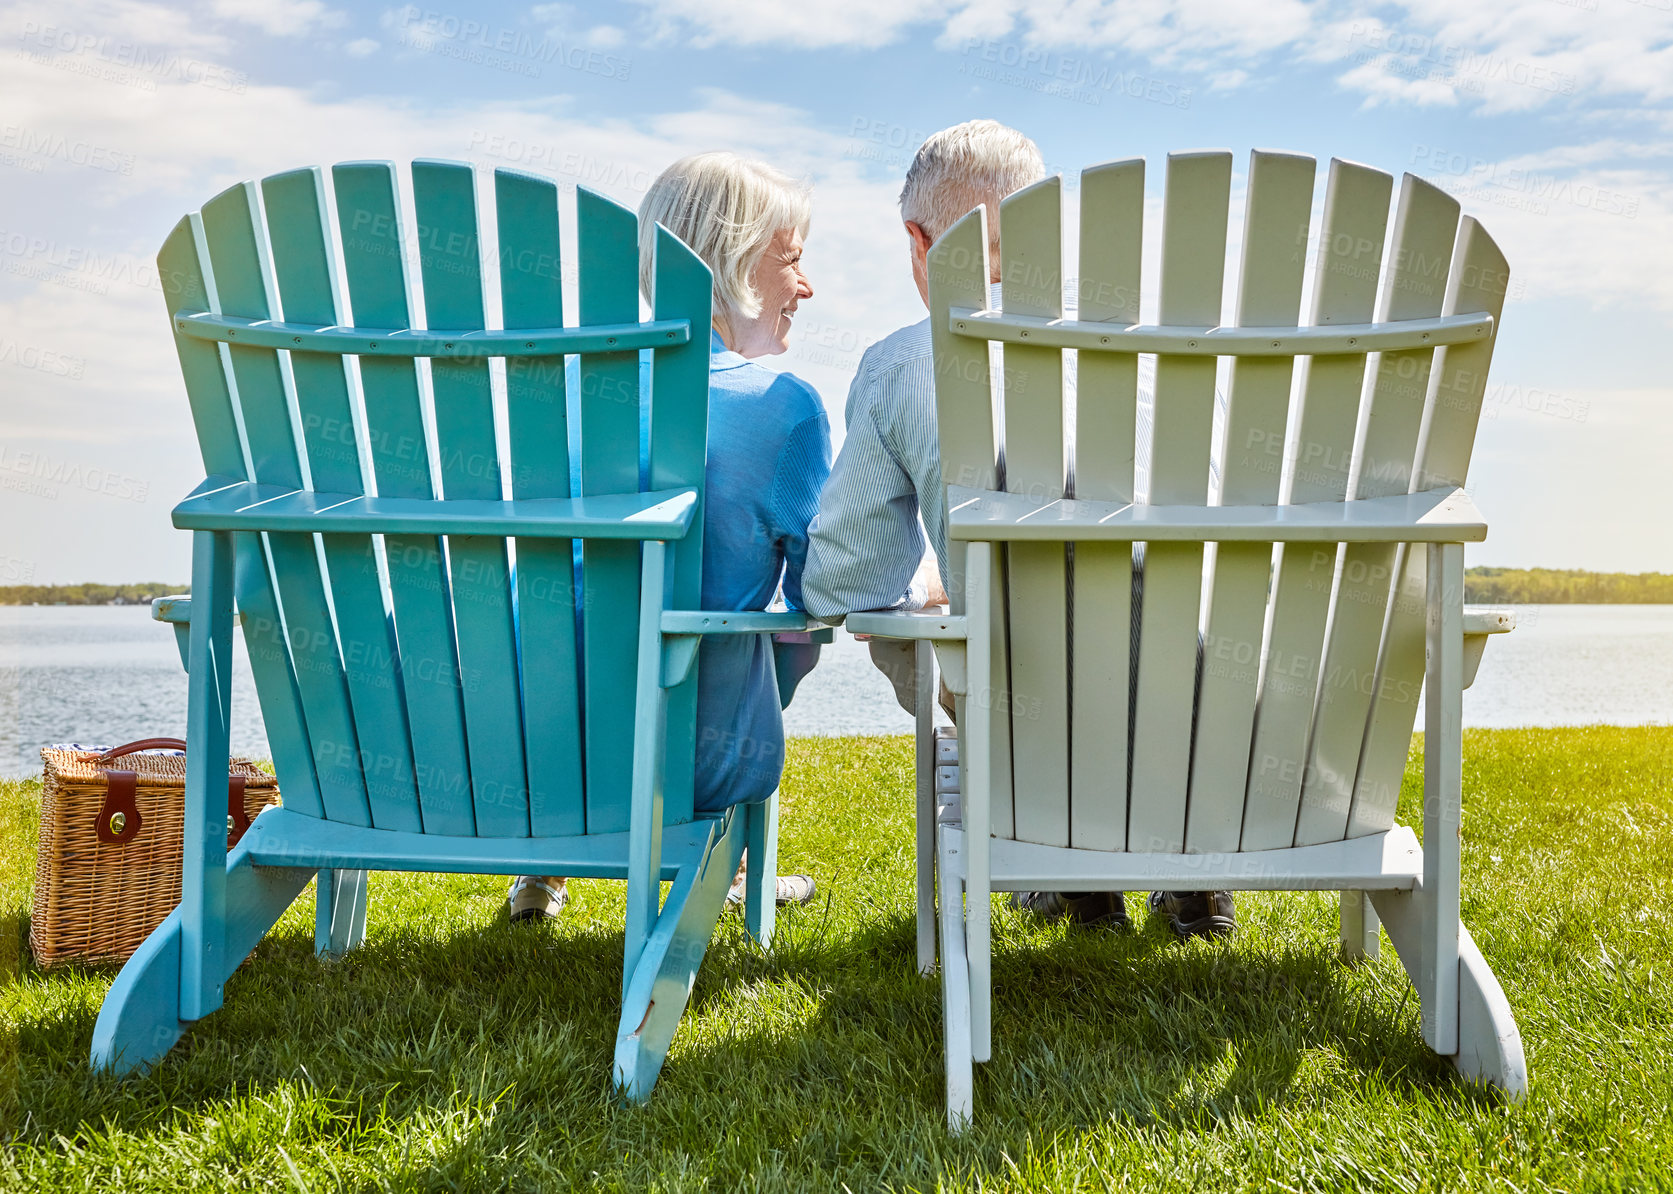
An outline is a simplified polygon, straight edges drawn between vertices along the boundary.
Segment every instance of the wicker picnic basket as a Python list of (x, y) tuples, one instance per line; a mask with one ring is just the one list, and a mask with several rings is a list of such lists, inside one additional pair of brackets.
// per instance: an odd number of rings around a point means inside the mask
[[(32, 955), (43, 968), (66, 961), (105, 962), (126, 960), (181, 901), (183, 824), (186, 761), (183, 741), (160, 737), (106, 750), (43, 748), (44, 787), (30, 935)], [(257, 814), (280, 799), (276, 781), (243, 758), (230, 760), (228, 790), (229, 846), (235, 843)], [(160, 747), (170, 753), (146, 753)]]

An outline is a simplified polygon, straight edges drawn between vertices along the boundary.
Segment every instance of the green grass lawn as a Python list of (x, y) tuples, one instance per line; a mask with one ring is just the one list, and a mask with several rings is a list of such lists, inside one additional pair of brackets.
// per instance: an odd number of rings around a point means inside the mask
[[(1673, 1189), (1673, 921), (1673, 728), (1470, 732), (1465, 742), (1464, 915), (1520, 1021), (1533, 1087), (1519, 1107), (1465, 1085), (1419, 1042), (1416, 997), (1393, 955), (1352, 969), (1336, 962), (1335, 899), (1327, 893), (1240, 896), (1240, 931), (1231, 943), (1176, 943), (1133, 902), (1137, 932), (1067, 929), (996, 911), (994, 1060), (977, 1068), (975, 1128), (957, 1140), (944, 1131), (939, 985), (914, 973), (909, 745), (905, 738), (794, 741), (784, 785), (781, 869), (815, 874), (819, 900), (783, 916), (773, 949), (762, 953), (734, 917), (723, 918), (659, 1085), (646, 1107), (618, 1106), (608, 1084), (619, 993), (622, 899), (617, 885), (582, 881), (558, 924), (508, 927), (498, 878), (374, 875), (367, 946), (334, 964), (312, 956), (312, 900), (305, 894), (228, 984), (225, 1008), (201, 1024), (149, 1075), (120, 1082), (88, 1072), (90, 1033), (111, 970), (37, 971), (23, 946), (39, 784), (2, 785), (0, 1052), (0, 1186), (62, 1191), (230, 1189), (971, 1190)], [(1403, 795), (1402, 821), (1421, 824), (1415, 753)]]

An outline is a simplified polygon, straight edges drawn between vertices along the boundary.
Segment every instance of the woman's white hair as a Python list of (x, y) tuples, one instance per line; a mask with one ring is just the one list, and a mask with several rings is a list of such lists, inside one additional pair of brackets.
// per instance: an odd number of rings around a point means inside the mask
[(655, 226), (660, 223), (689, 246), (712, 271), (714, 287), (714, 326), (727, 340), (738, 325), (759, 315), (762, 299), (751, 283), (751, 274), (775, 235), (784, 228), (795, 228), (805, 239), (811, 218), (811, 187), (764, 163), (721, 150), (693, 155), (674, 162), (656, 178), (640, 207), (639, 233), (641, 289), (648, 301), (652, 296)]
[(990, 119), (977, 119), (948, 128), (931, 135), (918, 150), (908, 171), (899, 200), (903, 220), (918, 224), (934, 241), (975, 206), (989, 204), (988, 221), (990, 240), (996, 244), (999, 235), (997, 203), (1007, 195), (1041, 180), (1045, 175), (1044, 161), (1035, 143), (1021, 132)]

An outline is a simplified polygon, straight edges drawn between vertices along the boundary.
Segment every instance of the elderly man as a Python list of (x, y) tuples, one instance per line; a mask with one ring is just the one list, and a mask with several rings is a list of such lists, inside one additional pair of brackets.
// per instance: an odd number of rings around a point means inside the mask
[[(811, 529), (802, 589), (807, 611), (831, 622), (856, 611), (917, 608), (945, 603), (946, 518), (937, 438), (930, 327), (927, 318), (877, 341), (863, 356), (846, 405), (847, 435), (820, 500), (819, 514)], [(937, 132), (918, 149), (899, 198), (916, 288), (928, 307), (927, 253), (935, 240), (978, 204), (987, 208), (994, 304), (999, 304), (999, 204), (1008, 195), (1043, 179), (1046, 170), (1036, 145), (1022, 133), (991, 120), (974, 120)], [(1150, 903), (1180, 935), (1224, 934), (1236, 927), (1232, 899), (1228, 892), (1157, 892)], [(1038, 914), (1122, 926), (1130, 924), (1121, 893), (1019, 893), (1017, 905)], [(915, 711), (911, 644), (877, 640), (871, 644), (872, 661), (888, 676), (903, 709)], [(925, 531), (938, 566), (925, 566)], [(950, 700), (944, 688), (940, 700), (951, 716)]]

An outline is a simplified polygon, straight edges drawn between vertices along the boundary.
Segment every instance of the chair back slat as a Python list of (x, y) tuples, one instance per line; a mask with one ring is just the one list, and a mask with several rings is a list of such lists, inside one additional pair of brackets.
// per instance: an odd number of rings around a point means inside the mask
[[(1179, 852), (1184, 842), (1204, 547), (1193, 544), (1150, 544), (1146, 546), (1139, 641), (1128, 835), (1128, 849)], [(1229, 152), (1170, 154), (1164, 203), (1159, 321), (1164, 325), (1213, 326), (1220, 323), (1231, 168)], [(1162, 355), (1157, 358), (1149, 474), (1150, 503), (1206, 504), (1216, 376), (1215, 358)]]
[[(529, 796), (530, 831), (537, 837), (585, 832), (584, 778), (575, 613), (577, 596), (572, 540), (516, 539), (518, 646), (522, 687), (522, 717)], [(549, 181), (500, 169), (494, 175), (503, 321), (507, 328), (558, 327), (563, 323), (557, 186)], [(519, 499), (570, 497), (568, 397), (563, 356), (510, 359), (505, 364), (512, 496)]]
[(1433, 402), (1427, 407), (1413, 489), (1464, 485), (1477, 433), (1488, 372), (1508, 283), (1509, 267), (1495, 242), (1473, 217), (1463, 219), (1459, 233), (1459, 263), (1450, 276), (1442, 313), (1485, 311), (1495, 317), (1494, 335), (1487, 340), (1453, 345), (1444, 350)]
[[(483, 837), (525, 837), (530, 832), (515, 639), (506, 541), (495, 537), (450, 536), (447, 549), (476, 834)], [(461, 163), (418, 161), (412, 167), (420, 267), (424, 287), (426, 324), (433, 329), (473, 331), (485, 328), (474, 169)], [(430, 367), (442, 498), (500, 500), (502, 494), (488, 359), (434, 359)]]
[(211, 306), (205, 272), (199, 258), (193, 217), (187, 215), (176, 224), (158, 254), (158, 274), (171, 322), (172, 332), (193, 417), (194, 428), (206, 474), (246, 481), (249, 477), (219, 344), (183, 334), (181, 329), (172, 326), (172, 318), (177, 312), (210, 310)]
[[(331, 534), (320, 536), (357, 741), (363, 745), (357, 763), (361, 771), (373, 827), (416, 832), (421, 824), (405, 703), (394, 666), (396, 646), (385, 605), (372, 536)], [(263, 205), (281, 306), (287, 321), (324, 326), (340, 322), (330, 274), (333, 255), (325, 214), (323, 175), (314, 168), (270, 177), (262, 182)], [(363, 476), (345, 361), (335, 354), (292, 351), (289, 356), (310, 478), (316, 490), (354, 495), (363, 492)]]
[[(277, 775), (289, 807), (317, 817), (323, 812), (300, 700), (259, 537), (241, 534), (235, 537), (235, 593), (244, 617), (244, 637)], [(205, 471), (211, 477), (250, 480), (220, 344), (186, 336), (176, 327), (172, 328)], [(210, 277), (198, 249), (195, 226), (202, 218), (187, 216), (178, 222), (158, 255), (158, 271), (171, 319), (177, 313), (211, 310)]]
[[(1080, 544), (1075, 547), (1071, 576), (1071, 794), (1070, 845), (1109, 850), (1123, 849), (1126, 839), (1130, 709), (1132, 548), (1128, 544)], [(1139, 322), (1143, 217), (1144, 161), (1133, 159), (1090, 168), (1082, 174), (1080, 255), (1077, 288), (1078, 319), (1124, 326)], [(1073, 484), (1076, 498), (1130, 502), (1133, 495), (1138, 357), (1134, 354), (1087, 354), (1079, 358), (1076, 388)]]
[[(357, 825), (371, 824), (347, 686), (312, 535), (290, 533), (265, 536), (298, 691), (302, 702), (321, 801), (328, 817)], [(236, 394), (257, 482), (300, 489), (303, 478), (278, 351), (232, 343), (228, 347)], [(253, 319), (272, 318), (269, 300), (271, 279), (265, 276), (258, 237), (253, 183), (231, 187), (203, 207), (205, 237), (223, 313)]]
[[(1226, 852), (1238, 849), (1256, 706), (1257, 686), (1273, 548), (1265, 543), (1220, 543), (1215, 551), (1202, 656), (1185, 841), (1187, 852)], [(1316, 168), (1312, 157), (1257, 151), (1251, 154), (1238, 282), (1236, 325), (1294, 327), (1298, 322)], [(1283, 446), (1294, 368), (1293, 357), (1234, 359), (1230, 371), (1220, 499), (1222, 505), (1275, 505), (1279, 499)]]
[[(589, 832), (614, 832), (628, 829), (632, 723), (620, 711), (633, 708), (640, 559), (639, 546), (630, 542), (591, 541), (583, 546), (583, 631), (587, 824)], [(583, 495), (639, 491), (640, 403), (638, 353), (623, 352), (584, 357), (580, 366), (581, 482)], [(580, 250), (579, 308), (582, 324), (635, 322), (638, 318), (638, 265), (637, 224), (633, 213), (592, 192), (577, 190), (577, 215)], [(707, 329), (693, 327), (693, 338), (703, 339)]]
[[(276, 284), (283, 314), (288, 322), (331, 326), (339, 321), (330, 270), (332, 254), (321, 195), (324, 182), (317, 170), (303, 169), (263, 179), (261, 192)], [(291, 351), (289, 357), (309, 474), (315, 489), (352, 495), (365, 492), (344, 358), (332, 353)]]
[[(1304, 774), (1295, 845), (1341, 840), (1345, 831), (1374, 688), (1376, 659), (1391, 588), (1398, 547), (1393, 544), (1349, 544), (1344, 547), (1331, 616), (1311, 744)], [(1391, 241), (1394, 250), (1378, 314), (1379, 321), (1424, 318), (1440, 315), (1459, 217), (1459, 203), (1433, 186), (1408, 174), (1403, 181)], [(1434, 349), (1381, 353), (1370, 396), (1364, 437), (1359, 449), (1354, 496), (1369, 498), (1408, 492)]]
[[(1068, 846), (1070, 804), (1066, 548), (1062, 544), (1011, 544), (1006, 552), (1008, 585), (1004, 593), (1011, 634), (1010, 700), (993, 711), (1011, 721), (1013, 769), (1035, 777), (1041, 788), (1034, 798), (1016, 805), (1014, 831), (1017, 839), (1058, 846)], [(1061, 349), (1006, 345), (1003, 360), (1004, 489), (1051, 501), (1063, 497), (1066, 477)], [(1001, 286), (1003, 307), (1008, 312), (1052, 318), (1062, 317), (1061, 179), (1054, 177), (1006, 198), (1001, 205)]]
[[(1286, 847), (1293, 843), (1303, 769), (1314, 708), (1327, 612), (1338, 552), (1332, 545), (1288, 545), (1281, 550), (1271, 603), (1241, 845), (1244, 850)], [(1314, 325), (1368, 323), (1373, 313), (1392, 183), (1388, 174), (1338, 160), (1331, 163), (1309, 323)], [(1286, 440), (1292, 461), (1289, 500), (1294, 503), (1341, 500), (1346, 496), (1365, 361), (1365, 354), (1334, 354), (1308, 357), (1302, 373), (1299, 421)]]
[[(469, 836), (476, 832), (450, 592), (440, 541), (436, 536), (386, 535), (384, 541), (389, 588), (398, 645), (400, 682), (405, 701), (424, 831)], [(351, 319), (356, 327), (401, 329), (412, 326), (404, 262), (403, 225), (396, 203), (394, 166), (390, 163), (343, 163), (332, 170)], [(435, 494), (415, 360), (358, 357), (365, 422), (379, 496), (433, 498)]]
[[(300, 460), (286, 404), (277, 351), (232, 343), (226, 345), (240, 412), (253, 467), (253, 478), (257, 483), (301, 488)], [(271, 318), (253, 222), (251, 184), (237, 184), (202, 206), (203, 227), (221, 313), (253, 319)]]
[[(944, 484), (994, 490), (1000, 483), (989, 343), (953, 335), (949, 322), (952, 308), (983, 309), (989, 305), (989, 233), (986, 207), (978, 207), (938, 238), (927, 263), (931, 292), (931, 324), (941, 476)], [(994, 717), (989, 748), (990, 816), (994, 833), (1008, 838), (1014, 832), (1009, 717)], [(964, 614), (966, 607), (966, 547), (950, 541), (947, 569), (951, 613)], [(996, 670), (987, 691), (969, 693), (964, 700), (988, 701), (996, 709), (1009, 708), (1008, 668)], [(992, 552), (988, 575), (970, 579), (995, 594), (1004, 592), (1004, 552)], [(993, 659), (1009, 659), (1008, 618), (992, 618), (989, 629)]]
[[(692, 318), (694, 335), (687, 344), (654, 354), (649, 454), (649, 487), (654, 490), (687, 487), (702, 489), (707, 457), (707, 392), (711, 353), (702, 333), (710, 324), (713, 286), (709, 270), (686, 245), (664, 228), (656, 229), (652, 315), (657, 319)], [(663, 804), (665, 820), (688, 821), (692, 815), (696, 737), (697, 681), (694, 675), (669, 692)], [(675, 608), (700, 608), (703, 525), (701, 502), (690, 533), (670, 550), (673, 573), (671, 596)]]
[[(1393, 234), (1396, 256), (1383, 297), (1378, 320), (1416, 319), (1442, 314), (1460, 218), (1459, 202), (1431, 184), (1408, 174), (1404, 181)], [(1354, 494), (1355, 498), (1374, 498), (1410, 492), (1416, 453), (1434, 356), (1433, 350), (1419, 349), (1380, 353)], [(1447, 350), (1461, 353), (1465, 345)]]
[[(1444, 348), (1428, 405), (1411, 489), (1464, 484), (1477, 430), (1488, 371), (1509, 282), (1509, 267), (1495, 242), (1472, 217), (1462, 219), (1442, 312), (1486, 311), (1495, 317), (1495, 331), (1489, 340)], [(1346, 830), (1348, 837), (1380, 832), (1392, 824), (1409, 743), (1418, 708), (1424, 665), (1426, 561), (1423, 552), (1407, 549), (1397, 582), (1379, 660), (1376, 691)]]

